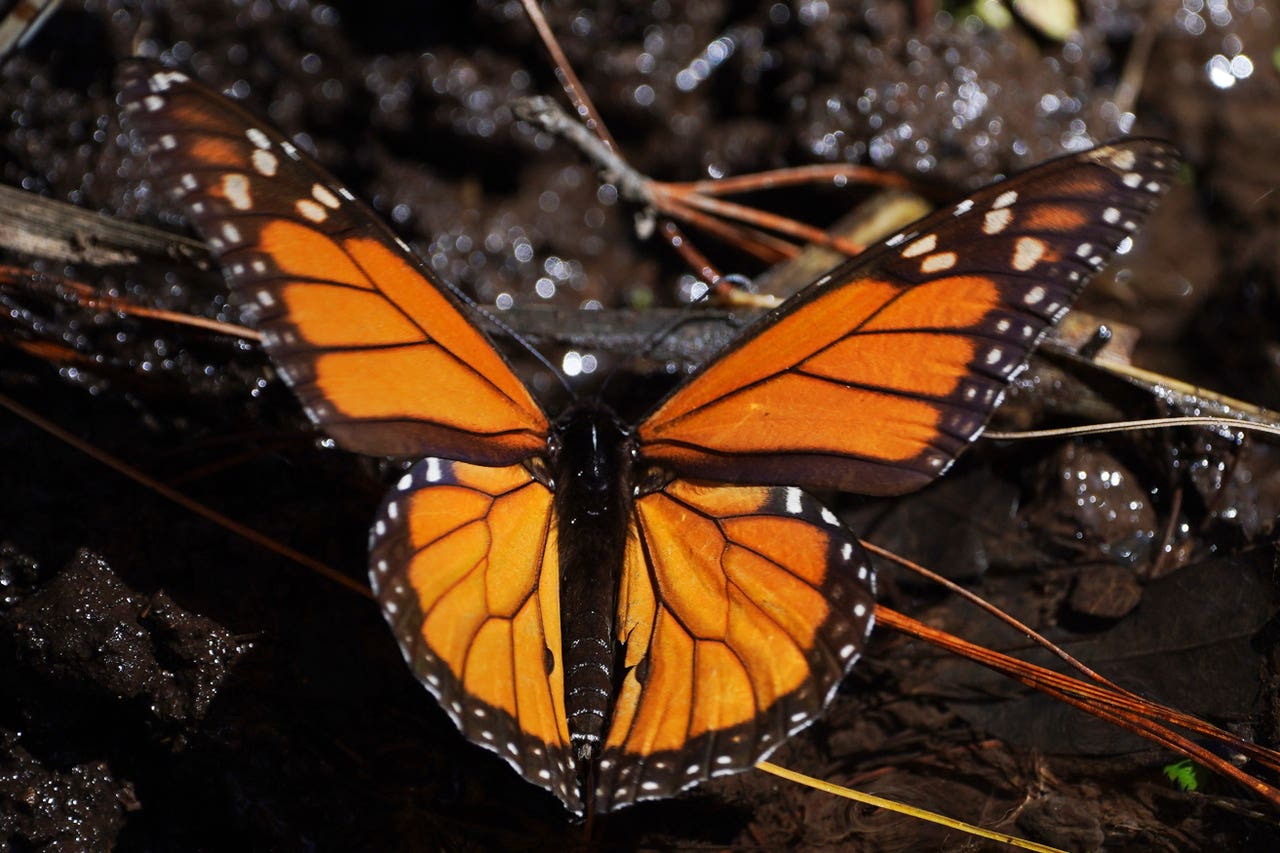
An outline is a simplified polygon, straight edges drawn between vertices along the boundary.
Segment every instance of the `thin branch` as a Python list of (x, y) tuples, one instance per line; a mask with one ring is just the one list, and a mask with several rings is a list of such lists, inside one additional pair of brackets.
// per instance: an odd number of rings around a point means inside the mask
[(0, 394), (0, 406), (131, 480), (231, 532), (270, 551), (285, 557), (363, 597), (372, 599), (373, 595), (368, 588), (321, 562), (273, 539), (193, 499), (114, 456), (93, 446), (6, 396)]
[(536, 0), (521, 0), (525, 11), (551, 56), (557, 77), (579, 116), (588, 129), (593, 132), (606, 147), (617, 152), (619, 147), (611, 135), (559, 44)]
[(727, 177), (719, 179), (667, 184), (671, 186), (705, 195), (722, 195), (779, 188), (800, 185), (813, 185), (822, 183), (871, 185), (919, 192), (913, 181), (899, 174), (870, 167), (847, 164), (814, 164)]

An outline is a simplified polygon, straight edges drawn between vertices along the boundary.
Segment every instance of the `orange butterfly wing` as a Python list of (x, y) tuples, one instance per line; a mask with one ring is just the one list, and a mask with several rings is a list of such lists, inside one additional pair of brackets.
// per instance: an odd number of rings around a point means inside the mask
[(641, 800), (668, 796), (707, 779), (748, 769), (773, 752), (789, 735), (812, 723), (829, 703), (839, 683), (864, 650), (874, 616), (874, 579), (862, 547), (829, 510), (796, 488), (722, 486), (677, 480), (636, 500), (619, 595), (617, 639), (623, 648), (623, 679), (599, 761), (594, 792), (595, 807), (603, 812)]
[(566, 722), (556, 527), (551, 492), (522, 466), (494, 468), (429, 458), (417, 463), (385, 499), (370, 536), (371, 584), (409, 665), (468, 739), (499, 754), (532, 783), (552, 791), (575, 813), (583, 810)]
[[(632, 512), (618, 612), (617, 641), (623, 650), (624, 674), (595, 778), (594, 809), (604, 812), (644, 799), (668, 796), (704, 780), (750, 768), (823, 712), (839, 682), (864, 649), (874, 613), (873, 578), (863, 550), (832, 513), (796, 488), (707, 486), (679, 480), (638, 498)], [(410, 666), (468, 739), (499, 754), (529, 781), (553, 792), (576, 814), (585, 810), (566, 724), (555, 517), (551, 492), (523, 467), (490, 468), (431, 458), (414, 465), (385, 501), (374, 525), (370, 548), (373, 586)]]
[(902, 494), (920, 487), (940, 475), (981, 431), (1010, 381), (1020, 370), (1049, 326), (1063, 316), (1089, 278), (1123, 245), (1155, 206), (1179, 160), (1166, 143), (1133, 139), (1063, 158), (982, 190), (957, 205), (945, 208), (816, 282), (752, 328), (664, 400), (637, 427), (644, 458), (686, 475), (723, 481), (798, 485), (876, 495)]
[(463, 298), (439, 281), (362, 205), (289, 142), (229, 101), (188, 80), (183, 74), (133, 62), (121, 72), (121, 99), (127, 122), (145, 138), (157, 181), (169, 188), (220, 261), (234, 293), (263, 337), (264, 347), (315, 423), (347, 449), (365, 454), (416, 456), (434, 453), (485, 464), (511, 464), (543, 450), (548, 427), (546, 415), (498, 353), (466, 316)]

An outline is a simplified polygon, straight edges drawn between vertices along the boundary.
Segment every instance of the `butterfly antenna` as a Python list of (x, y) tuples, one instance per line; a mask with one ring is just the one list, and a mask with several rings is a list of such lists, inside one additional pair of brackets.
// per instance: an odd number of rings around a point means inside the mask
[[(514, 341), (539, 363), (554, 375), (571, 399), (576, 400), (578, 395), (559, 368), (527, 339), (494, 313), (471, 297), (455, 285), (438, 276), (432, 275), (431, 279), (441, 285), (473, 315), (477, 315)], [(413, 252), (414, 256), (426, 268), (426, 263)]]
[[(642, 349), (628, 361), (635, 363), (646, 358), (665, 340), (681, 326), (690, 321), (693, 307), (706, 304), (712, 289), (704, 284), (703, 289), (694, 296), (672, 320), (652, 333)], [(721, 281), (727, 281), (746, 286), (751, 286), (751, 279), (737, 274), (722, 276)], [(615, 369), (606, 376), (597, 393), (603, 396), (613, 378), (619, 371)]]

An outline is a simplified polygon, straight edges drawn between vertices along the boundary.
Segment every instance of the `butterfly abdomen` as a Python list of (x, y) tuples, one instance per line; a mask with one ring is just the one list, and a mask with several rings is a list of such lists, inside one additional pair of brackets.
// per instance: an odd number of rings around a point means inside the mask
[(616, 695), (619, 652), (615, 642), (617, 598), (632, 500), (630, 486), (631, 454), (628, 435), (612, 411), (599, 404), (586, 404), (572, 408), (557, 422), (552, 463), (556, 511), (560, 526), (559, 551), (563, 653), (565, 672), (565, 708), (572, 747), (578, 757), (588, 762), (597, 754), (611, 713), (611, 697)]

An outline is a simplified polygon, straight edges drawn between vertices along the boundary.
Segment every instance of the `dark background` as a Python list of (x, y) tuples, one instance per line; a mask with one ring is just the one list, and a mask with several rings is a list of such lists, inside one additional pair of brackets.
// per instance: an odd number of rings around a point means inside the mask
[[(0, 416), (0, 834), (15, 850), (460, 849), (575, 847), (960, 849), (961, 837), (750, 773), (597, 821), (592, 836), (565, 821), (557, 802), (463, 739), (410, 675), (372, 603), (162, 499), (7, 412)], [(951, 195), (1094, 140), (1138, 133), (1171, 139), (1188, 159), (1182, 179), (1135, 247), (1090, 288), (1082, 307), (1142, 330), (1138, 364), (1263, 405), (1280, 406), (1279, 263), (1280, 110), (1276, 10), (1259, 0), (1084, 3), (1079, 38), (1063, 45), (1018, 19), (999, 29), (970, 16), (967, 3), (663, 3), (549, 4), (549, 21), (633, 165), (658, 179), (689, 180), (813, 162), (858, 161), (909, 175)], [(134, 52), (162, 58), (235, 95), (309, 149), (448, 277), (482, 301), (642, 309), (681, 302), (689, 273), (667, 247), (634, 237), (632, 208), (610, 200), (574, 151), (513, 121), (514, 96), (559, 91), (546, 57), (517, 3), (89, 2), (58, 11), (31, 44), (0, 66), (0, 181), (40, 195), (183, 234), (118, 127), (112, 80), (116, 62)], [(980, 444), (945, 482), (899, 502), (842, 501), (854, 530), (968, 581), (1120, 682), (1274, 744), (1275, 451), (1268, 445), (1186, 430), (1058, 443)], [(253, 347), (227, 338), (85, 308), (56, 287), (65, 276), (150, 304), (233, 320), (215, 272), (178, 259), (110, 269), (9, 255), (0, 295), (0, 391), (222, 512), (363, 582), (365, 527), (395, 467), (326, 449)], [(1071, 849), (1258, 849), (1276, 842), (1275, 813), (1222, 781), (1182, 795), (1160, 773), (1173, 758), (963, 664), (882, 631), (826, 718), (777, 754), (780, 764)], [(885, 574), (883, 601), (942, 627), (1007, 649), (1020, 642), (911, 578)], [(826, 221), (867, 195), (827, 188), (762, 194), (749, 200)], [(1123, 415), (1162, 414), (1152, 397), (1091, 376), (1075, 377)], [(1076, 386), (1034, 377), (1019, 401), (1076, 397)], [(680, 87), (720, 38), (734, 49), (692, 86)], [(760, 273), (738, 253), (701, 241), (726, 271)], [(1103, 606), (1123, 599), (1136, 606), (1121, 618)]]

